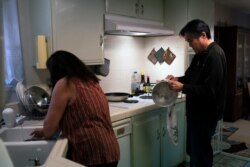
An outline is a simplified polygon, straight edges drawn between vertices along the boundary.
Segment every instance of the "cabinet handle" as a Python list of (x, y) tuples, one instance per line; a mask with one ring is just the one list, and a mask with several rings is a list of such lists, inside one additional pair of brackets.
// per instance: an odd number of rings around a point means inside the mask
[(103, 39), (104, 41), (103, 35), (100, 35), (100, 45), (102, 48), (103, 44)]
[(145, 14), (144, 13), (144, 6), (145, 5), (141, 4), (141, 15)]
[(163, 138), (166, 134), (166, 128), (164, 126), (162, 129), (162, 132), (163, 136), (162, 134)]
[(138, 14), (139, 12), (139, 3), (137, 3), (139, 2), (135, 3), (135, 13)]
[(160, 130), (157, 130), (157, 140), (160, 140), (160, 136), (161, 136)]

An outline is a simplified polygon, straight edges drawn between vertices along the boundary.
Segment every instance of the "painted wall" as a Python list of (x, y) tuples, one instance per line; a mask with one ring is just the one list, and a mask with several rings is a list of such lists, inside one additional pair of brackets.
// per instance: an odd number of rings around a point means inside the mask
[(223, 26), (230, 25), (237, 25), (241, 27), (250, 28), (250, 15), (245, 14), (240, 12), (221, 5), (220, 4), (216, 4), (215, 7), (215, 25), (219, 25)]
[(29, 9), (29, 5), (28, 0), (18, 0), (19, 13), (21, 38), (22, 48), (23, 55), (24, 59), (24, 72), (25, 78), (24, 83), (27, 85), (33, 85), (37, 84), (46, 83), (46, 81), (49, 77), (48, 71), (46, 70), (38, 70), (33, 66), (34, 62), (34, 56), (36, 55), (32, 55), (31, 49), (33, 45), (32, 44), (30, 38), (31, 40), (30, 33), (30, 26), (29, 17), (31, 16), (28, 9)]
[[(130, 89), (131, 77), (134, 71), (140, 72), (143, 69), (145, 72), (145, 76), (149, 75), (151, 82), (156, 82), (156, 80), (160, 80), (165, 78), (168, 74), (172, 74), (178, 76), (183, 75), (185, 70), (186, 54), (186, 43), (183, 39), (178, 36), (158, 37), (143, 38), (141, 37), (117, 36), (106, 36), (104, 43), (104, 57), (110, 59), (110, 74), (106, 77), (98, 77), (102, 80), (100, 83), (105, 93), (106, 92), (121, 91), (130, 93)], [(171, 66), (166, 63), (159, 64), (158, 61), (155, 65), (149, 61), (147, 57), (153, 48), (157, 51), (161, 47), (165, 50), (169, 47), (172, 52), (177, 55)]]

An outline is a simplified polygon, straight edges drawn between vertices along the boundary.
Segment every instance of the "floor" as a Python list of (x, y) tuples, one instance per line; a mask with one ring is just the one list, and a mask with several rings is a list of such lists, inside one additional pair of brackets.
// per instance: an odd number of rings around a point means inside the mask
[(226, 155), (225, 155), (222, 153), (215, 155), (214, 158), (214, 166), (212, 167), (250, 167), (250, 161), (244, 160), (237, 158)]
[[(250, 159), (249, 159), (242, 157), (238, 156), (237, 158), (235, 155), (223, 152), (219, 153), (217, 153), (214, 157), (214, 163), (213, 167), (250, 167)], [(239, 127), (241, 129), (247, 126), (241, 126), (240, 121), (237, 121), (233, 123), (223, 122), (223, 126), (228, 126)], [(246, 127), (250, 127), (250, 119), (249, 121), (249, 126)], [(189, 167), (189, 164), (186, 164), (187, 167)], [(249, 142), (248, 140), (247, 144)], [(247, 128), (246, 130), (248, 130)]]
[[(232, 154), (222, 153), (224, 152), (217, 154), (214, 157), (214, 167), (250, 167), (250, 160), (241, 157), (237, 157), (230, 155)], [(242, 121), (237, 121), (233, 123), (223, 122), (223, 126), (228, 126), (239, 127), (242, 131), (242, 127), (243, 128), (247, 126), (241, 126), (240, 123)], [(250, 120), (249, 122), (249, 128), (250, 126)], [(246, 130), (248, 130), (247, 128)]]

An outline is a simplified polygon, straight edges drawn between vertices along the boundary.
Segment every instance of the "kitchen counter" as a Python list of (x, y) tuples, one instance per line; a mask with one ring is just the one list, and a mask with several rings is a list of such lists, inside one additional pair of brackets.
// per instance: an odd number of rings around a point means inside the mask
[[(133, 98), (129, 98), (129, 100), (138, 100), (138, 103), (133, 103), (115, 102), (109, 102), (110, 111), (111, 121), (113, 122), (128, 118), (133, 116), (147, 112), (155, 109), (160, 108), (159, 106), (154, 103), (152, 99), (142, 99), (138, 97), (131, 97)], [(185, 101), (185, 98), (178, 98), (176, 102), (177, 103), (181, 103), (179, 102)]]
[[(129, 98), (129, 100), (138, 100), (138, 103), (134, 103), (114, 102), (109, 102), (110, 110), (111, 121), (114, 122), (124, 119), (129, 118), (136, 115), (151, 111), (160, 107), (155, 104), (154, 103), (152, 99), (141, 99), (138, 97), (132, 97), (134, 98)], [(46, 162), (43, 166), (48, 167), (61, 167), (65, 166), (78, 167), (83, 166), (76, 163), (65, 158), (64, 158), (66, 154), (67, 150), (67, 139), (59, 139), (56, 143), (51, 152)], [(185, 98), (181, 98), (177, 99), (176, 103), (179, 103), (185, 101)], [(28, 120), (25, 124), (30, 124)], [(36, 122), (35, 124), (41, 124)]]

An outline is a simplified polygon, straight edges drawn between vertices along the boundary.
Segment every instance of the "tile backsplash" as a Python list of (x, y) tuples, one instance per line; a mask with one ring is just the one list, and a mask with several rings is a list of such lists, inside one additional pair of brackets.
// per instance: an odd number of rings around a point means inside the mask
[[(171, 74), (177, 76), (181, 76), (184, 74), (186, 66), (187, 51), (187, 47), (186, 43), (184, 39), (178, 36), (151, 37), (144, 38), (144, 37), (117, 36), (116, 36), (109, 35), (105, 37), (104, 46), (104, 57), (110, 60), (110, 71), (109, 75), (105, 77), (99, 76), (101, 80), (100, 84), (103, 89), (105, 93), (108, 92), (118, 91), (130, 93), (130, 87), (132, 72), (136, 71), (140, 74), (141, 70), (144, 71), (146, 76), (150, 75), (150, 81), (154, 83), (158, 80), (164, 79), (167, 75)], [(164, 62), (160, 65), (158, 61), (155, 65), (147, 58), (152, 49), (155, 48), (156, 51), (162, 47), (165, 51), (169, 47), (172, 52), (177, 56), (171, 65)]]

